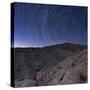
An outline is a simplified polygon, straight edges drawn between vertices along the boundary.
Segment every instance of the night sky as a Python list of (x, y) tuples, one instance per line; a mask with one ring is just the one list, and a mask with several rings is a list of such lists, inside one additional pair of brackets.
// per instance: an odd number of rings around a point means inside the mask
[(70, 6), (52, 5), (33, 4), (27, 3), (15, 3), (14, 6), (15, 10), (13, 11), (15, 12), (14, 19), (14, 47), (42, 47), (50, 45), (59, 44), (65, 43), (66, 42), (78, 44), (87, 44), (87, 7), (80, 7)]

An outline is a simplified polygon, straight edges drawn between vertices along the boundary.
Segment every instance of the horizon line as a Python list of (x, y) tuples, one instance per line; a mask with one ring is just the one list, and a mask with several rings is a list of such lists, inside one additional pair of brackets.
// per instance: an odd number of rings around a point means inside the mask
[(89, 45), (86, 43), (86, 44), (74, 43), (68, 42), (64, 42), (66, 43), (56, 44), (49, 45), (41, 46), (19, 46), (21, 47), (15, 46), (11, 46), (11, 48), (42, 48), (52, 46), (58, 45), (69, 44), (80, 45), (85, 46)]

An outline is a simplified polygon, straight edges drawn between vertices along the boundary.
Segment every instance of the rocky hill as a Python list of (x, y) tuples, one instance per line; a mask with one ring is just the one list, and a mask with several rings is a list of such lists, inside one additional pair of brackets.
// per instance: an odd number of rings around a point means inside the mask
[(33, 86), (50, 85), (70, 84), (81, 83), (86, 83), (87, 81), (87, 46), (78, 45), (67, 43), (63, 43), (65, 44), (58, 45), (54, 45), (41, 48), (14, 48), (14, 71), (15, 87)]

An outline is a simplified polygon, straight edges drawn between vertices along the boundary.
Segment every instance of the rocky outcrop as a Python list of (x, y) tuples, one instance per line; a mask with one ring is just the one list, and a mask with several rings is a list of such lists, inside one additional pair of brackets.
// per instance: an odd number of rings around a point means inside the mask
[(52, 85), (69, 84), (82, 83), (86, 83), (87, 81), (87, 47), (85, 46), (72, 44), (66, 43), (65, 44), (59, 45), (55, 45), (42, 48), (14, 48), (14, 64), (15, 87), (35, 86), (48, 85)]
[(37, 77), (37, 85), (51, 85), (66, 84), (71, 84), (82, 83), (86, 83), (87, 81), (87, 50), (83, 50), (83, 51), (76, 54), (72, 56), (67, 58), (58, 64), (51, 68), (47, 69), (48, 70), (38, 72)]

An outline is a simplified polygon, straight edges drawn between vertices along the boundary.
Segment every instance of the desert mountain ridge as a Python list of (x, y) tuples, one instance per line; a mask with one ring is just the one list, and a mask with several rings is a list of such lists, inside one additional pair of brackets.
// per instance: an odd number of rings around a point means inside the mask
[(74, 46), (83, 47), (87, 47), (87, 45), (85, 44), (80, 44), (67, 42), (63, 42), (65, 43), (57, 44), (53, 44), (40, 47), (36, 46), (38, 47), (28, 47), (30, 46), (26, 47), (11, 47), (14, 48), (30, 48), (35, 49), (38, 48), (36, 49), (44, 48), (53, 47), (57, 46), (55, 47), (61, 46), (65, 46), (63, 45), (68, 46)]
[(86, 83), (87, 81), (87, 47), (86, 45), (82, 45), (67, 43), (63, 43), (65, 44), (55, 45), (49, 46), (41, 48), (12, 48), (14, 53), (14, 71), (15, 87), (32, 86), (52, 85), (69, 84), (82, 83)]

